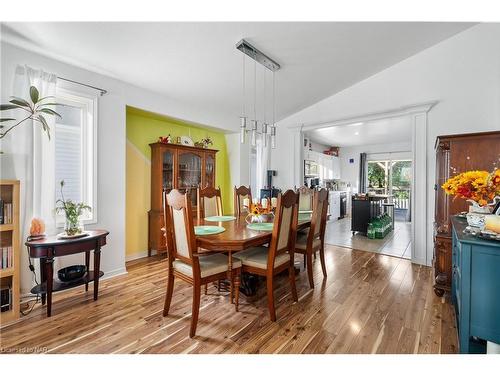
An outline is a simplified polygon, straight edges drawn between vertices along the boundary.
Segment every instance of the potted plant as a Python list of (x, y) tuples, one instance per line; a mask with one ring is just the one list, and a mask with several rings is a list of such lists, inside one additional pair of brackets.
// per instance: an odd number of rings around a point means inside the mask
[(75, 236), (81, 235), (83, 232), (83, 225), (81, 217), (85, 211), (91, 211), (91, 207), (83, 203), (77, 203), (70, 200), (71, 199), (66, 200), (63, 194), (64, 180), (60, 180), (61, 192), (61, 199), (56, 200), (56, 212), (59, 213), (64, 212), (65, 216), (65, 225), (64, 229), (66, 236), (70, 237)]
[[(61, 116), (50, 107), (57, 105), (57, 103), (48, 102), (47, 100), (52, 98), (51, 96), (40, 98), (38, 89), (34, 86), (30, 86), (30, 101), (16, 97), (12, 97), (8, 104), (0, 104), (0, 111), (11, 110), (21, 110), (25, 112), (24, 117), (20, 120), (13, 118), (0, 118), (0, 139), (5, 137), (12, 130), (26, 121), (31, 120), (35, 123), (39, 123), (47, 134), (47, 135), (50, 140), (50, 129), (45, 117), (45, 115), (52, 115), (61, 118)], [(4, 123), (12, 123), (16, 122), (12, 125), (4, 125)]]
[(201, 140), (201, 144), (202, 143), (204, 148), (208, 148), (208, 146), (213, 145), (213, 142), (209, 136), (207, 136)]

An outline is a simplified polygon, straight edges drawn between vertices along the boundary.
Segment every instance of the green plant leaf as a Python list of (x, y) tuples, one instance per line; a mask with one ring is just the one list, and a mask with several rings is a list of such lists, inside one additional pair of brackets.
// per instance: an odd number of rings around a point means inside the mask
[(10, 103), (15, 104), (19, 106), (30, 108), (31, 108), (30, 104), (25, 100), (20, 98), (15, 98), (11, 100), (10, 99)]
[(49, 139), (50, 141), (50, 128), (46, 120), (42, 115), (38, 115), (37, 117), (40, 122), (42, 123), (43, 129), (45, 132), (46, 130)]
[(39, 92), (37, 88), (35, 86), (31, 86), (30, 89), (30, 97), (33, 103), (36, 104), (38, 102), (39, 98)]
[(42, 108), (37, 110), (40, 112), (42, 112), (47, 114), (56, 116), (60, 118), (62, 118), (62, 116), (53, 110), (48, 108)]
[(19, 106), (15, 104), (4, 104), (0, 105), (0, 111), (6, 110), (17, 109), (19, 108)]
[(17, 120), (16, 119), (12, 118), (0, 118), (0, 122), (13, 121)]

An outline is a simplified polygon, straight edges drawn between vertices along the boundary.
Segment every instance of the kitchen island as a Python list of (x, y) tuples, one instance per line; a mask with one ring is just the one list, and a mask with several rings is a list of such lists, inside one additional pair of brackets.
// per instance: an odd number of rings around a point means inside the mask
[(351, 230), (353, 233), (359, 232), (365, 234), (367, 233), (368, 225), (373, 219), (382, 214), (383, 210), (383, 203), (387, 201), (390, 196), (388, 195), (377, 194), (375, 195), (352, 195)]

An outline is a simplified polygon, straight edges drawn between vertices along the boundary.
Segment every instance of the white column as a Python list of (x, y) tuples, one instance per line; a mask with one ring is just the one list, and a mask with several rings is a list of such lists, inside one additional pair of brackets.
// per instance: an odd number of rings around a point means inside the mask
[(302, 186), (304, 178), (303, 173), (303, 134), (300, 129), (296, 128), (290, 131), (292, 132), (291, 152), (290, 155), (293, 155), (293, 179), (292, 184), (298, 187)]
[(431, 265), (432, 259), (432, 249), (427, 249), (427, 238), (428, 234), (427, 227), (427, 112), (421, 112), (412, 115), (413, 127), (413, 147), (412, 151), (413, 157), (413, 172), (412, 199), (412, 262), (427, 265)]

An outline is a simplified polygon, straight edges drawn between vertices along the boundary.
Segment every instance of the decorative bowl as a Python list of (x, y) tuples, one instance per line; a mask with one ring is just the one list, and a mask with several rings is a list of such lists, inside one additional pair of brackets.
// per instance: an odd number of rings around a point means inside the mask
[(472, 227), (476, 227), (482, 229), (480, 230), (484, 229), (485, 223), (485, 218), (486, 216), (490, 216), (491, 214), (471, 213), (467, 213), (466, 216), (468, 225)]
[(272, 213), (269, 213), (265, 214), (249, 214), (245, 217), (245, 221), (249, 224), (254, 223), (272, 223), (274, 220), (274, 214)]
[(63, 282), (72, 282), (77, 280), (83, 277), (86, 272), (86, 266), (84, 265), (72, 265), (58, 270), (58, 278)]

